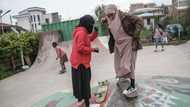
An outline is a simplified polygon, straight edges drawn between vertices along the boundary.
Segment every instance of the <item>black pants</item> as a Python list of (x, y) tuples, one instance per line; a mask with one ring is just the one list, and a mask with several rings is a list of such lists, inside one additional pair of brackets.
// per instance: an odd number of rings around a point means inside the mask
[(84, 65), (80, 64), (82, 65), (79, 65), (78, 69), (76, 69), (72, 67), (72, 80), (73, 90), (73, 94), (80, 102), (83, 98), (85, 100), (86, 106), (87, 107), (89, 106), (89, 99), (91, 96), (91, 90), (90, 86), (91, 76), (91, 69), (89, 68), (86, 69)]

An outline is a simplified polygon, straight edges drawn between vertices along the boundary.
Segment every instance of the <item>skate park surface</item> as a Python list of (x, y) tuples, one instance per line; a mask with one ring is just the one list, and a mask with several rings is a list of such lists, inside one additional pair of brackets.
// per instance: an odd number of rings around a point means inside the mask
[[(135, 70), (139, 96), (135, 99), (127, 99), (118, 92), (114, 82), (116, 82), (113, 64), (113, 54), (109, 54), (107, 47), (107, 37), (100, 37), (92, 43), (93, 47), (97, 47), (100, 49), (100, 53), (92, 55), (92, 78), (91, 82), (92, 88), (96, 87), (98, 81), (109, 80), (111, 83), (111, 94), (104, 106), (111, 107), (189, 107), (190, 103), (189, 101), (190, 97), (190, 54), (190, 42), (181, 45), (175, 46), (171, 45), (167, 46), (164, 52), (154, 52), (154, 46), (147, 46), (143, 48), (145, 49), (139, 51), (137, 60), (136, 71)], [(69, 63), (66, 64), (67, 68), (67, 73), (59, 75), (60, 66), (59, 68), (59, 62), (55, 59), (56, 57), (55, 53), (50, 44), (54, 41), (58, 41), (57, 33), (51, 33), (49, 34), (45, 34), (41, 40), (41, 44), (37, 58), (35, 62), (30, 69), (26, 71), (0, 81), (0, 107), (66, 107), (76, 101), (72, 95), (71, 72), (71, 68)], [(69, 57), (71, 50), (71, 41), (66, 42), (61, 42), (60, 44), (65, 50)], [(97, 107), (102, 105), (91, 105)]]

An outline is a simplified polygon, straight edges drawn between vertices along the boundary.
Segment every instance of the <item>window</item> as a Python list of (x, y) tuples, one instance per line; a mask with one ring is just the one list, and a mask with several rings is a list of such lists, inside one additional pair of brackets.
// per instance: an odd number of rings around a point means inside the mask
[(40, 16), (38, 15), (37, 14), (38, 22), (40, 22)]
[(34, 31), (34, 25), (32, 24), (31, 23), (32, 29), (30, 30)]
[(34, 14), (33, 16), (34, 20), (34, 22), (36, 22), (36, 18)]
[(46, 24), (49, 24), (49, 19), (47, 17), (45, 20)]
[(35, 29), (37, 32), (37, 25), (35, 23)]
[(147, 25), (150, 25), (151, 23), (150, 18), (147, 18)]
[(33, 17), (31, 15), (30, 17), (30, 22), (34, 21), (33, 20)]

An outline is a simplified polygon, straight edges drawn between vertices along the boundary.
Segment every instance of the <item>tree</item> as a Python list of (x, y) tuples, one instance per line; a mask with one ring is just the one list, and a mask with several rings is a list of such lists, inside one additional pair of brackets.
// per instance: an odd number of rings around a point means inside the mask
[(16, 33), (3, 33), (5, 34), (1, 35), (0, 40), (0, 53), (1, 59), (7, 58), (11, 58), (11, 62), (13, 70), (14, 72), (16, 68), (15, 61), (15, 57), (18, 55), (16, 54), (19, 46), (19, 41), (17, 35), (16, 37)]
[(185, 17), (184, 18), (185, 22), (185, 26), (186, 26), (188, 31), (190, 32), (190, 1), (188, 1), (188, 7), (185, 13)]
[[(5, 59), (10, 59), (11, 61), (13, 71), (17, 70), (16, 69), (16, 64), (15, 59), (20, 59), (20, 50), (22, 47), (24, 54), (24, 56), (28, 56), (28, 57), (32, 56), (32, 58), (36, 56), (38, 48), (38, 42), (39, 42), (38, 38), (38, 34), (36, 33), (26, 32), (28, 33), (21, 33), (19, 36), (15, 33), (5, 33), (2, 35), (0, 35), (0, 60), (3, 61), (7, 60)], [(2, 63), (4, 62), (0, 62)]]
[(23, 50), (24, 54), (24, 57), (28, 65), (31, 65), (35, 58), (38, 50), (38, 44), (39, 42), (38, 37), (38, 33), (35, 33), (28, 32), (24, 33), (21, 33), (19, 39), (20, 46)]
[(97, 15), (98, 20), (99, 20), (105, 15), (104, 10), (105, 5), (104, 7), (104, 5), (100, 5), (96, 7), (95, 12), (96, 17)]

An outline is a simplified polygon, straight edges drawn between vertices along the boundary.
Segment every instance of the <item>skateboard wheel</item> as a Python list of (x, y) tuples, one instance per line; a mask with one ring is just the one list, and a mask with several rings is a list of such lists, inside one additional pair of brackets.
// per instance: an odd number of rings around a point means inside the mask
[(102, 94), (100, 93), (95, 93), (95, 96), (98, 97), (102, 97)]

